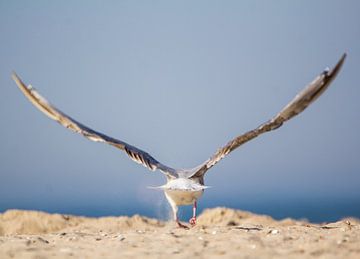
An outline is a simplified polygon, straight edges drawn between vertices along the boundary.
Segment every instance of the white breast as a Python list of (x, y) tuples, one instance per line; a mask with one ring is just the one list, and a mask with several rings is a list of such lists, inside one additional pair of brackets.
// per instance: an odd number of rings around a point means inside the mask
[(184, 205), (191, 204), (201, 196), (204, 190), (209, 187), (200, 184), (190, 179), (184, 178), (179, 178), (168, 181), (165, 185), (158, 187), (164, 190), (166, 198), (168, 199), (170, 203), (174, 203), (177, 205)]
[(187, 205), (192, 204), (202, 195), (203, 191), (204, 190), (195, 191), (177, 190), (173, 190), (167, 189), (169, 190), (164, 190), (165, 195), (169, 202), (178, 205)]

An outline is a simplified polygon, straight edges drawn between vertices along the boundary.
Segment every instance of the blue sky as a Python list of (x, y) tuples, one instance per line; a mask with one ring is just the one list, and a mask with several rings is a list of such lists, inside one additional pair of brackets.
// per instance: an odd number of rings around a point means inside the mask
[(1, 131), (0, 138), (0, 209), (21, 208), (96, 215), (141, 213), (159, 216), (167, 207), (163, 194), (145, 187), (163, 184), (165, 178), (158, 172), (153, 173), (134, 163), (123, 153), (109, 146), (92, 142), (63, 128), (40, 113), (24, 98), (11, 79), (10, 74), (14, 70), (54, 104), (72, 117), (95, 129), (144, 149), (160, 161), (173, 167), (192, 167), (202, 162), (230, 139), (257, 126), (274, 115), (300, 90), (325, 68), (334, 65), (344, 51), (349, 55), (342, 71), (327, 92), (307, 110), (276, 131), (264, 135), (244, 145), (208, 172), (206, 184), (214, 187), (206, 191), (200, 202), (200, 207), (227, 206), (267, 213), (266, 206), (282, 208), (281, 203), (309, 202), (316, 208), (317, 202), (347, 201), (350, 207), (360, 207), (360, 141), (359, 102), (360, 92), (357, 80), (360, 57), (360, 5), (358, 1), (81, 1), (64, 2), (57, 1), (0, 1), (0, 83), (2, 91), (0, 98)]

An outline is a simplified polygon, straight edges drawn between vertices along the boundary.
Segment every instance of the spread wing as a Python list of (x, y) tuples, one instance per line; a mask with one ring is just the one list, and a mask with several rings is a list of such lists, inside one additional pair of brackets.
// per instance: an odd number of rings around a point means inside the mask
[(295, 98), (290, 102), (274, 117), (260, 126), (241, 135), (233, 139), (217, 151), (214, 155), (199, 166), (191, 170), (190, 171), (188, 177), (200, 177), (203, 175), (212, 167), (228, 154), (243, 144), (256, 137), (264, 133), (278, 128), (286, 121), (299, 114), (321, 95), (328, 87), (334, 78), (335, 78), (342, 66), (346, 57), (346, 54), (344, 54), (332, 70), (327, 69), (319, 75), (303, 90), (295, 96)]
[(31, 86), (26, 86), (16, 73), (12, 73), (12, 77), (20, 89), (29, 100), (41, 111), (46, 115), (59, 123), (65, 127), (75, 132), (80, 134), (89, 139), (96, 142), (103, 142), (125, 151), (132, 160), (144, 166), (153, 171), (157, 169), (161, 170), (167, 177), (178, 177), (176, 170), (165, 165), (159, 162), (146, 152), (124, 142), (108, 136), (104, 134), (91, 129), (67, 115), (52, 105)]

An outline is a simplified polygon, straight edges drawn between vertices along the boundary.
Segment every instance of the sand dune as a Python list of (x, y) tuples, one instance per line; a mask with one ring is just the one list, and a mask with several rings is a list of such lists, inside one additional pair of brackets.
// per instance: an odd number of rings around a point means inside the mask
[(275, 220), (268, 216), (252, 214), (252, 213), (224, 208), (207, 209), (198, 217), (198, 225), (190, 230), (178, 229), (173, 222), (164, 222), (136, 215), (131, 217), (111, 217), (91, 218), (57, 214), (51, 214), (35, 211), (10, 210), (0, 214), (0, 258), (133, 258), (188, 258), (192, 257), (209, 258), (219, 257), (234, 258), (329, 258), (360, 258), (360, 221), (356, 219), (346, 219), (336, 222), (322, 225), (288, 219), (280, 221)]

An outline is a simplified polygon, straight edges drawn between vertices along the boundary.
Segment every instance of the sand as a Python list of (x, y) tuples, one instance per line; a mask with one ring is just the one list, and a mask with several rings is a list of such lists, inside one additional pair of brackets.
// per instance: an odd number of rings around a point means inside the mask
[(360, 258), (360, 220), (351, 218), (345, 219), (337, 222), (325, 224), (314, 224), (304, 221), (299, 221), (288, 219), (277, 221), (268, 216), (258, 215), (247, 212), (225, 208), (216, 208), (206, 210), (198, 217), (198, 225), (188, 230), (177, 228), (173, 222), (164, 222), (137, 215), (130, 217), (111, 217), (91, 218), (31, 211), (9, 210), (0, 215), (0, 258), (172, 258), (319, 258)]

